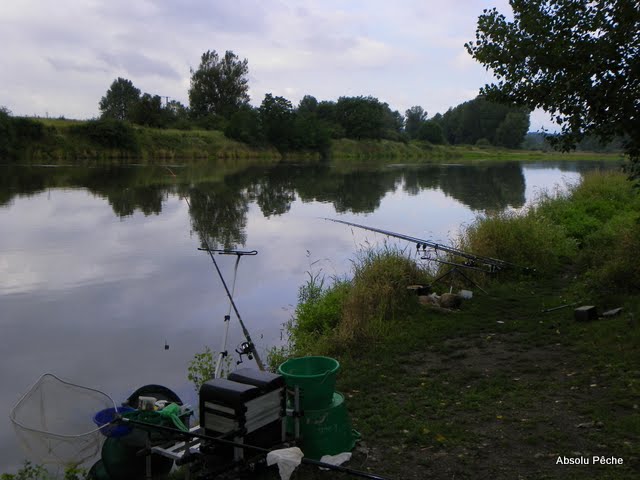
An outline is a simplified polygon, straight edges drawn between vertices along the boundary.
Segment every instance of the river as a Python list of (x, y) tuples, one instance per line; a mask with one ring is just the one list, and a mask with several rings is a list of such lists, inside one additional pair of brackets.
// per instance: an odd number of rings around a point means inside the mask
[[(0, 310), (2, 358), (0, 365), (0, 472), (13, 471), (26, 455), (18, 446), (8, 415), (11, 408), (43, 372), (50, 372), (79, 384), (102, 390), (120, 402), (141, 384), (158, 383), (175, 390), (185, 401), (196, 405), (196, 392), (187, 379), (187, 363), (206, 346), (219, 351), (224, 316), (229, 308), (222, 285), (206, 252), (197, 249), (207, 243), (213, 248), (235, 248), (258, 251), (258, 255), (241, 257), (234, 300), (263, 357), (269, 347), (283, 343), (283, 325), (294, 312), (298, 289), (310, 272), (332, 277), (349, 275), (350, 262), (359, 249), (382, 244), (386, 237), (324, 220), (324, 217), (341, 219), (448, 244), (461, 228), (483, 213), (525, 208), (542, 191), (578, 182), (583, 172), (612, 165), (600, 163), (484, 163), (477, 165), (352, 165), (345, 163), (313, 165), (237, 165), (230, 162), (218, 166), (0, 167)], [(225, 279), (232, 284), (235, 256), (216, 256)], [(233, 318), (230, 339), (231, 349), (243, 340), (238, 323)]]

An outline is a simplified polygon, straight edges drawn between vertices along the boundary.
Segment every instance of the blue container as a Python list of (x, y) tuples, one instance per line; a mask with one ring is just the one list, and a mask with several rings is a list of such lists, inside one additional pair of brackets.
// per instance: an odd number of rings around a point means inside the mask
[(109, 424), (114, 420), (116, 413), (121, 414), (134, 411), (135, 409), (123, 406), (118, 408), (109, 408), (102, 410), (95, 414), (93, 421), (97, 426), (101, 427), (100, 432), (107, 437), (116, 438), (124, 436), (128, 434), (132, 431), (132, 427), (124, 424)]

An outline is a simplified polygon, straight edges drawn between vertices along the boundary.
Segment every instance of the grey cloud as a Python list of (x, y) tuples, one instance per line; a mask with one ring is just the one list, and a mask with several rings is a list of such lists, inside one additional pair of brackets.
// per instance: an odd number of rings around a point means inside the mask
[(56, 70), (60, 72), (69, 71), (81, 73), (108, 72), (106, 68), (100, 66), (83, 63), (72, 60), (64, 59), (60, 58), (46, 57), (46, 59), (52, 67)]
[(258, 33), (266, 31), (267, 27), (265, 20), (268, 11), (273, 9), (275, 5), (259, 0), (239, 0), (232, 2), (223, 2), (203, 0), (188, 0), (172, 2), (164, 0), (152, 0), (152, 4), (161, 11), (160, 16), (167, 18), (168, 23), (184, 25), (195, 25), (208, 28), (212, 31), (217, 31), (229, 33)]
[(177, 71), (167, 63), (163, 61), (154, 59), (140, 53), (132, 52), (122, 52), (116, 55), (106, 52), (100, 52), (97, 57), (112, 69), (123, 69), (127, 72), (134, 75), (143, 76), (153, 75), (166, 78), (175, 79), (179, 79), (183, 76)]

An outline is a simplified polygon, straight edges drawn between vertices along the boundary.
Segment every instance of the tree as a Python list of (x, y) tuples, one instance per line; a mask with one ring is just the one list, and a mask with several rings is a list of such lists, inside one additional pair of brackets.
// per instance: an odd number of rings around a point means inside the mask
[(216, 51), (212, 50), (202, 54), (200, 67), (196, 70), (191, 69), (191, 83), (189, 91), (189, 99), (191, 112), (196, 117), (203, 117), (213, 114), (221, 116), (227, 119), (243, 105), (249, 102), (248, 87), (248, 63), (247, 59), (241, 60), (231, 51), (226, 51), (224, 57), (220, 58)]
[(259, 109), (259, 113), (262, 129), (268, 141), (279, 149), (284, 150), (289, 149), (293, 128), (293, 107), (290, 101), (283, 97), (279, 96), (274, 97), (271, 93), (267, 93)]
[(360, 139), (365, 138), (378, 139), (382, 138), (386, 121), (385, 114), (385, 104), (381, 103), (378, 99), (370, 96), (365, 97), (360, 96), (356, 97), (340, 97), (336, 104), (336, 118), (338, 122), (344, 129), (346, 138)]
[(313, 96), (309, 95), (305, 95), (300, 101), (297, 109), (297, 113), (306, 114), (316, 114), (318, 107), (318, 103), (317, 99)]
[(405, 130), (411, 139), (417, 138), (421, 125), (426, 121), (427, 117), (427, 112), (420, 106), (414, 106), (405, 111)]
[(524, 112), (510, 111), (497, 128), (495, 135), (495, 143), (496, 145), (514, 149), (520, 148), (529, 129), (530, 121), (528, 112)]
[(485, 97), (480, 96), (472, 100), (465, 102), (446, 112), (438, 122), (442, 128), (446, 140), (452, 144), (475, 144), (479, 139), (484, 139), (494, 146), (500, 144), (497, 135), (498, 130), (509, 114), (513, 114), (504, 129), (511, 125), (526, 125), (524, 132), (515, 128), (508, 130), (516, 136), (509, 141), (515, 145), (520, 145), (524, 139), (529, 125), (529, 113), (527, 109), (488, 101)]
[(112, 84), (100, 101), (99, 106), (102, 118), (109, 118), (119, 120), (130, 120), (132, 111), (134, 107), (139, 100), (140, 96), (140, 90), (134, 86), (130, 80), (118, 77)]
[(444, 137), (442, 129), (440, 125), (436, 121), (432, 120), (428, 120), (421, 123), (417, 136), (415, 137), (421, 140), (427, 141), (433, 144), (444, 144)]
[(166, 127), (169, 121), (168, 114), (163, 107), (161, 97), (157, 95), (152, 96), (146, 92), (133, 107), (130, 114), (130, 118), (133, 123), (135, 123), (152, 127)]
[(12, 123), (11, 112), (5, 107), (0, 107), (0, 159), (8, 157), (12, 149), (15, 138), (15, 131)]
[(260, 118), (258, 110), (247, 104), (240, 107), (231, 117), (224, 131), (225, 136), (254, 146), (262, 143), (263, 137), (260, 122)]
[(515, 102), (531, 109), (542, 108), (550, 113), (552, 119), (561, 126), (560, 147), (566, 150), (574, 147), (577, 141), (590, 133), (605, 142), (617, 135), (625, 137), (625, 149), (632, 161), (632, 175), (640, 178), (640, 3), (636, 0), (601, 0), (587, 1), (565, 0), (510, 0), (514, 19), (510, 21), (495, 9), (484, 10), (478, 21), (475, 41), (465, 44), (467, 51), (478, 61), (493, 71), (499, 82), (484, 86), (481, 92), (493, 100)]

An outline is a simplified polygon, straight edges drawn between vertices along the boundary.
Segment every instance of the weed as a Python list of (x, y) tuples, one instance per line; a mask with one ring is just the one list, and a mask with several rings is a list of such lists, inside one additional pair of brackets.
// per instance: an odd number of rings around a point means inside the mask
[[(207, 346), (203, 352), (195, 354), (193, 359), (189, 362), (188, 371), (188, 378), (194, 385), (196, 392), (198, 392), (203, 384), (210, 379), (214, 378), (215, 374), (217, 354), (208, 347)], [(221, 376), (226, 377), (230, 369), (231, 359), (229, 356), (223, 356), (222, 359)]]

